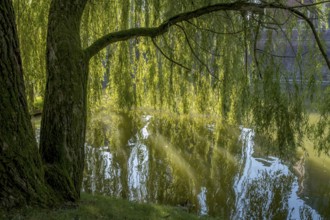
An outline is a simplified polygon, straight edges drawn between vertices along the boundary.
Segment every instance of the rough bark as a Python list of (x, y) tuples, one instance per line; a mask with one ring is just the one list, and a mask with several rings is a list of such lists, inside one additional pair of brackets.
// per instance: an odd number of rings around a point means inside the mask
[(46, 185), (44, 181), (44, 174), (41, 159), (38, 153), (37, 145), (31, 123), (28, 111), (24, 84), (21, 58), (20, 54), (16, 29), (14, 13), (11, 0), (1, 0), (0, 3), (0, 208), (8, 208), (19, 207), (27, 204), (32, 205), (37, 204), (40, 206), (52, 204), (55, 200), (54, 194)]
[(84, 146), (86, 122), (86, 110), (88, 62), (81, 47), (80, 36), (80, 27), (81, 17), (87, 0), (53, 0), (50, 9), (47, 40), (47, 80), (41, 129), (40, 150), (45, 167), (45, 177), (50, 186), (67, 201), (76, 201), (80, 196), (80, 190), (82, 182), (84, 161)]

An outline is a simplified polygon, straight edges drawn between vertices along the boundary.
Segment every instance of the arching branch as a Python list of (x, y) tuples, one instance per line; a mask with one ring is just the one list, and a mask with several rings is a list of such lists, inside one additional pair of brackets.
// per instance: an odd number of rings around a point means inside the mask
[(263, 12), (263, 9), (269, 5), (267, 4), (262, 4), (248, 3), (239, 1), (232, 3), (221, 3), (213, 5), (203, 7), (196, 10), (179, 14), (170, 18), (157, 27), (151, 28), (135, 28), (114, 32), (108, 34), (100, 38), (87, 48), (85, 50), (86, 55), (89, 60), (92, 57), (108, 45), (114, 43), (127, 40), (136, 37), (144, 36), (153, 38), (157, 36), (161, 35), (167, 32), (170, 27), (180, 22), (200, 17), (204, 15), (219, 11), (229, 11), (227, 10), (236, 11), (254, 11)]
[[(165, 21), (157, 27), (149, 28), (134, 28), (110, 33), (100, 38), (87, 48), (85, 50), (86, 58), (89, 59), (95, 55), (100, 51), (110, 44), (118, 42), (127, 40), (132, 38), (144, 36), (154, 38), (167, 32), (169, 28), (183, 21), (187, 21), (191, 19), (201, 17), (201, 16), (219, 11), (245, 11), (258, 13), (263, 14), (265, 9), (282, 9), (294, 14), (300, 17), (307, 22), (312, 31), (319, 49), (321, 53), (324, 58), (329, 70), (330, 70), (330, 62), (327, 56), (326, 52), (321, 43), (321, 41), (318, 35), (315, 27), (308, 17), (304, 14), (296, 9), (296, 5), (291, 7), (286, 5), (275, 3), (252, 3), (241, 1), (230, 3), (222, 3), (206, 6), (193, 11), (182, 13), (172, 17)], [(311, 5), (303, 5), (307, 7)]]

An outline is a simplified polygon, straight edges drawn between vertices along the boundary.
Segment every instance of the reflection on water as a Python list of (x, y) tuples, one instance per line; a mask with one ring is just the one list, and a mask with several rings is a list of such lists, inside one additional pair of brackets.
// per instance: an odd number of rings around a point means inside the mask
[(146, 146), (142, 144), (137, 144), (132, 147), (132, 148), (130, 157), (128, 163), (128, 174), (129, 196), (129, 200), (145, 201), (147, 196), (147, 191), (148, 165), (148, 160), (149, 162), (148, 154), (148, 150)]
[(84, 179), (84, 184), (89, 186), (88, 191), (93, 193), (97, 192), (119, 196), (122, 189), (122, 185), (120, 179), (121, 171), (118, 165), (113, 162), (113, 155), (109, 151), (109, 147), (104, 147), (96, 148), (86, 145), (85, 148), (86, 157), (87, 158), (85, 165), (85, 171), (86, 171)]
[(209, 214), (208, 213), (207, 200), (206, 195), (207, 191), (206, 187), (201, 187), (201, 192), (197, 195), (200, 209), (199, 214), (202, 216)]
[[(231, 128), (225, 127), (209, 120), (175, 119), (171, 117), (151, 116), (138, 117), (129, 115), (112, 115), (109, 121), (103, 118), (96, 123), (97, 126), (102, 128), (102, 132), (89, 132), (85, 149), (86, 155), (85, 175), (83, 185), (83, 191), (121, 197), (136, 201), (162, 203), (180, 207), (185, 210), (201, 215), (221, 216), (226, 219), (322, 219), (316, 206), (311, 207), (300, 195), (301, 188), (298, 179), (285, 163), (276, 157), (254, 157), (254, 144), (253, 139), (254, 133), (251, 129), (241, 128), (241, 135)], [(96, 139), (98, 143), (108, 143), (106, 147), (92, 146)], [(96, 138), (95, 134), (101, 136)], [(100, 121), (104, 123), (100, 126)]]
[(149, 153), (146, 145), (144, 145), (142, 141), (148, 138), (149, 134), (147, 129), (151, 116), (145, 116), (146, 125), (141, 129), (141, 134), (136, 135), (135, 139), (130, 139), (128, 143), (131, 147), (131, 151), (130, 156), (128, 162), (128, 175), (129, 197), (130, 200), (142, 201), (146, 201), (147, 195), (147, 183), (149, 167)]
[(286, 165), (284, 165), (277, 157), (257, 158), (253, 157), (253, 143), (254, 132), (250, 129), (242, 128), (241, 138), (243, 141), (242, 154), (242, 158), (241, 162), (242, 166), (242, 171), (238, 173), (235, 179), (234, 186), (236, 196), (235, 211), (233, 214), (232, 219), (242, 219), (244, 218), (253, 219), (321, 219), (320, 215), (313, 209), (307, 205), (305, 203), (297, 194), (299, 191), (297, 176), (296, 178)]

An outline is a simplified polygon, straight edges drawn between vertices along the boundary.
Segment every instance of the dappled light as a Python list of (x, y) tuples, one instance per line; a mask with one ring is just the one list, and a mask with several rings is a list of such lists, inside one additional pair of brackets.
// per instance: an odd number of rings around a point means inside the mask
[[(128, 152), (128, 159), (120, 165), (113, 163), (114, 158), (102, 157), (109, 162), (86, 166), (86, 173), (83, 187), (84, 191), (114, 196), (128, 195), (129, 199), (135, 201), (153, 202), (173, 205), (202, 216), (226, 216), (231, 219), (250, 218), (285, 218), (289, 216), (294, 219), (306, 218), (321, 219), (323, 215), (327, 216), (327, 212), (321, 211), (326, 209), (326, 204), (317, 203), (309, 198), (315, 191), (308, 186), (310, 172), (306, 171), (302, 173), (297, 171), (300, 160), (283, 160), (275, 156), (260, 152), (255, 155), (255, 132), (251, 129), (241, 127), (231, 135), (225, 133), (230, 129), (226, 130), (210, 119), (206, 120), (201, 120), (194, 118), (176, 118), (157, 115), (151, 117), (133, 113), (134, 117), (138, 118), (136, 125), (141, 126), (134, 129), (138, 132), (127, 138), (123, 146)], [(120, 167), (128, 170), (119, 176), (115, 175), (111, 176), (111, 185), (103, 184), (105, 180), (109, 178), (106, 172), (109, 168), (108, 164), (113, 164), (113, 169)], [(118, 118), (134, 121), (129, 117), (123, 117), (109, 112), (112, 119)], [(116, 191), (106, 190), (115, 184), (121, 182)], [(307, 157), (303, 163), (313, 167), (313, 161)], [(227, 135), (226, 144), (216, 139)], [(113, 130), (102, 138), (111, 140)], [(94, 161), (94, 155), (87, 155), (87, 161)], [(93, 149), (103, 151), (103, 147), (93, 146)], [(89, 170), (95, 170), (98, 176), (91, 175)], [(108, 150), (114, 155), (120, 152)], [(330, 179), (329, 172), (326, 180)], [(94, 139), (92, 135), (87, 139)], [(228, 136), (232, 136), (229, 142)], [(93, 188), (96, 184), (99, 188)], [(100, 126), (99, 122), (94, 125)], [(201, 136), (209, 138), (199, 138)]]
[[(0, 218), (20, 219), (29, 216), (36, 219), (40, 208), (51, 209), (56, 213), (64, 209), (78, 208), (69, 212), (69, 219), (99, 218), (130, 219), (137, 212), (136, 219), (216, 218), (229, 219), (330, 219), (330, 1), (314, 0), (125, 0), (48, 0), (0, 0)], [(120, 200), (122, 207), (112, 204)], [(113, 208), (106, 211), (105, 204)]]

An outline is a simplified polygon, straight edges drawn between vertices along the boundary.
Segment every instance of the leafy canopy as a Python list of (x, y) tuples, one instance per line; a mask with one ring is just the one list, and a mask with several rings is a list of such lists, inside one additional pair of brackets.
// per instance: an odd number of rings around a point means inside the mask
[[(89, 89), (89, 112), (105, 102), (118, 109), (147, 108), (167, 110), (180, 114), (196, 114), (217, 115), (221, 120), (234, 124), (241, 124), (254, 127), (259, 133), (266, 134), (283, 150), (293, 147), (300, 143), (304, 131), (310, 132), (310, 137), (318, 141), (319, 149), (328, 154), (330, 143), (329, 121), (330, 101), (330, 91), (322, 86), (322, 80), (329, 79), (329, 71), (326, 67), (324, 48), (324, 31), (328, 29), (328, 17), (329, 11), (325, 2), (317, 1), (309, 7), (296, 2), (289, 6), (287, 1), (251, 1), (252, 6), (241, 7), (236, 10), (221, 10), (179, 22), (172, 26), (164, 33), (154, 38), (138, 37), (110, 44), (90, 60)], [(232, 3), (234, 1), (172, 0), (120, 0), (102, 1), (90, 0), (85, 10), (81, 27), (82, 46), (86, 48), (106, 34), (119, 31), (142, 27), (157, 27), (167, 20), (185, 12), (190, 12), (210, 5)], [(45, 51), (47, 20), (49, 1), (26, 0), (14, 0), (28, 96), (31, 109), (36, 99), (42, 97), (45, 85)], [(318, 124), (308, 125), (308, 119), (310, 112), (319, 112), (321, 116)], [(244, 1), (236, 1), (237, 5), (248, 3)], [(266, 7), (258, 7), (261, 3)]]

